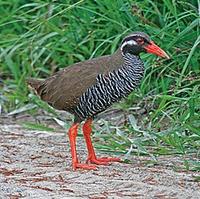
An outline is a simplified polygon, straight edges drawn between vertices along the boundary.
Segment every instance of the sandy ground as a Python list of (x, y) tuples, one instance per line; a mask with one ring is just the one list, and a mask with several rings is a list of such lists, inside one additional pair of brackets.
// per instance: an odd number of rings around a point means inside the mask
[[(136, 198), (175, 199), (175, 198), (186, 199), (200, 199), (200, 183), (194, 181), (194, 177), (200, 174), (193, 172), (175, 172), (172, 166), (179, 161), (179, 157), (159, 157), (160, 165), (146, 166), (140, 162), (148, 157), (132, 157), (132, 164), (118, 163), (113, 163), (108, 166), (100, 166), (98, 170), (94, 171), (86, 171), (78, 170), (74, 172), (71, 168), (71, 157), (69, 149), (69, 144), (63, 129), (53, 133), (27, 130), (14, 122), (3, 122), (0, 119), (0, 199), (35, 198), (39, 199), (62, 198), (85, 198), (96, 199), (125, 198), (123, 199)], [(79, 155), (83, 162), (86, 157), (85, 145), (82, 138), (78, 138)]]

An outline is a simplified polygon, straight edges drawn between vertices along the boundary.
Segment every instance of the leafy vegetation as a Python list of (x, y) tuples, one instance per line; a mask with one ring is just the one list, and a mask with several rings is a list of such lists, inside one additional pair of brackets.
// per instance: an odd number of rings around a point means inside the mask
[[(199, 157), (200, 139), (200, 57), (199, 49), (200, 37), (200, 15), (199, 11), (200, 3), (195, 0), (189, 1), (185, 0), (175, 1), (168, 0), (156, 1), (147, 0), (143, 1), (120, 0), (114, 1), (100, 0), (76, 1), (34, 1), (16, 0), (4, 1), (0, 0), (0, 10), (1, 14), (0, 25), (0, 61), (0, 112), (5, 113), (26, 109), (28, 103), (34, 104), (27, 108), (44, 107), (41, 101), (29, 94), (25, 81), (28, 76), (44, 78), (56, 71), (70, 64), (106, 54), (110, 54), (115, 51), (124, 35), (136, 30), (144, 31), (171, 56), (171, 60), (167, 61), (144, 53), (141, 58), (145, 61), (146, 73), (141, 86), (138, 90), (130, 95), (126, 102), (121, 104), (121, 108), (128, 110), (133, 106), (147, 107), (147, 112), (139, 121), (130, 113), (129, 118), (129, 123), (122, 128), (107, 126), (103, 131), (110, 129), (110, 133), (105, 136), (101, 132), (95, 134), (110, 143), (103, 147), (103, 143), (99, 148), (109, 150), (117, 150), (125, 153), (130, 152), (150, 155), (154, 158), (161, 154), (180, 154), (184, 157), (191, 153), (191, 159), (184, 159), (184, 165), (186, 169), (200, 170), (200, 162), (192, 160)], [(46, 110), (54, 112), (46, 106)], [(27, 123), (29, 127), (34, 126)]]

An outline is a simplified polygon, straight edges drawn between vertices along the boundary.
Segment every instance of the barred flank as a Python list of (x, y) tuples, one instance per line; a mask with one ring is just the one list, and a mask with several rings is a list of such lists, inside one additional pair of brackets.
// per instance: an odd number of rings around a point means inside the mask
[(132, 55), (128, 53), (124, 55), (124, 63), (120, 69), (112, 71), (107, 75), (99, 74), (96, 79), (96, 83), (92, 87), (88, 88), (86, 92), (80, 97), (80, 101), (75, 110), (76, 114), (83, 119), (94, 116), (98, 113), (103, 111), (115, 102), (116, 102), (127, 96), (139, 85), (144, 73), (144, 67), (143, 63), (138, 56)]

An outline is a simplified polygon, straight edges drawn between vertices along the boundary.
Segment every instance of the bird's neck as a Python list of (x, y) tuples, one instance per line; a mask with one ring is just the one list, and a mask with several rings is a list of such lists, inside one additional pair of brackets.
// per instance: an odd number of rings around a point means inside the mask
[(138, 75), (143, 76), (144, 72), (144, 64), (142, 60), (141, 60), (139, 56), (128, 53), (122, 55), (123, 57), (123, 63), (121, 68), (125, 70), (131, 74), (133, 78)]
[[(114, 71), (118, 73), (118, 71), (121, 75), (122, 76), (129, 81), (136, 83), (135, 85), (135, 86), (139, 85), (140, 82), (144, 74), (144, 64), (143, 62), (138, 55), (135, 55), (128, 53), (123, 54), (120, 48), (113, 54), (112, 59), (111, 61), (110, 59), (110, 63), (112, 63), (113, 69), (112, 71), (114, 72)], [(136, 82), (135, 81), (136, 79)]]
[(118, 93), (117, 95), (119, 99), (126, 96), (137, 87), (140, 83), (143, 77), (144, 73), (144, 65), (141, 59), (137, 56), (130, 54), (126, 54), (121, 57), (122, 61), (123, 59), (121, 66), (108, 74), (108, 77), (115, 86), (116, 89)]

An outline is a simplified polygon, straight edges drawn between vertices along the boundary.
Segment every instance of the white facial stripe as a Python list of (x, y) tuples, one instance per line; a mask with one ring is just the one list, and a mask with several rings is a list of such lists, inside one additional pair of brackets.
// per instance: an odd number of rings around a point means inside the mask
[(137, 42), (133, 40), (128, 40), (130, 41), (126, 41), (122, 44), (121, 48), (121, 52), (123, 50), (124, 46), (129, 45), (137, 45)]
[(132, 40), (130, 40), (126, 42), (128, 45), (137, 45), (136, 41)]

